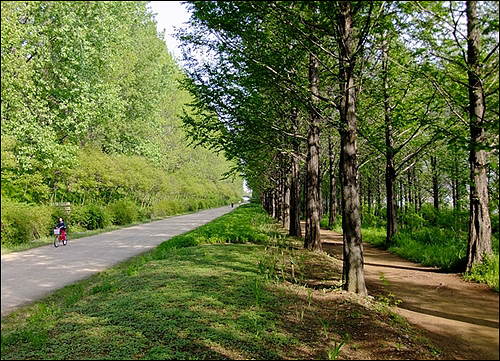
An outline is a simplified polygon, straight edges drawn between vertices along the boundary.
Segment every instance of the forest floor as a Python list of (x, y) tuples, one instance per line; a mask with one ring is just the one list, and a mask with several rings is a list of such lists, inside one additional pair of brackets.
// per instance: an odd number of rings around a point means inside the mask
[[(499, 359), (499, 294), (483, 284), (467, 282), (457, 273), (445, 273), (436, 268), (424, 267), (363, 242), (365, 281), (369, 295), (398, 303), (398, 307), (393, 307), (393, 311), (405, 318), (409, 323), (419, 326), (433, 343), (439, 346), (445, 353), (457, 359)], [(327, 230), (321, 230), (323, 250), (341, 261), (343, 251), (341, 234)]]

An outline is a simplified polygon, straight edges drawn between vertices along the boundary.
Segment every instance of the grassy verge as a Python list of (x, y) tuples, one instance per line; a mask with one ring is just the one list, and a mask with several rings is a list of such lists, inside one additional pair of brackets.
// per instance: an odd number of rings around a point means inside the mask
[(1, 359), (306, 359), (438, 359), (448, 357), (432, 346), (423, 335), (393, 313), (386, 305), (339, 290), (342, 265), (331, 257), (305, 250), (293, 239), (286, 238), (259, 206), (243, 206), (207, 225), (163, 243), (160, 247), (56, 292), (2, 318)]

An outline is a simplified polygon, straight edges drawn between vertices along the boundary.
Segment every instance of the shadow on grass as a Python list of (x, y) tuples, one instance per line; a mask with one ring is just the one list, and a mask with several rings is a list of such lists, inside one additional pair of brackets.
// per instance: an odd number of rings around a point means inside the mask
[[(9, 319), (18, 318), (23, 326), (11, 329), (2, 322), (2, 359), (279, 359), (323, 359), (328, 357), (327, 350), (343, 340), (348, 342), (342, 349), (342, 357), (359, 358), (419, 358), (429, 350), (410, 340), (405, 340), (407, 347), (396, 349), (396, 344), (408, 331), (404, 323), (396, 323), (386, 314), (381, 314), (356, 302), (350, 302), (346, 293), (316, 291), (288, 283), (266, 283), (260, 275), (257, 264), (265, 254), (264, 246), (219, 244), (174, 250), (155, 259), (154, 251), (126, 262), (78, 284), (67, 287), (44, 299), (46, 307), (36, 306), (13, 313)], [(309, 267), (314, 270), (326, 256), (319, 256), (309, 253)], [(312, 282), (321, 283), (324, 274)], [(314, 273), (310, 270), (304, 273), (310, 278)]]

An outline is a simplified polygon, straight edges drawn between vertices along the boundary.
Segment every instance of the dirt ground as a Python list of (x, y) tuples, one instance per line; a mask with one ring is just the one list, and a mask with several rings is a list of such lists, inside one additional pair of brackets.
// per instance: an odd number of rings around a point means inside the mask
[[(393, 310), (413, 324), (422, 328), (429, 338), (444, 351), (456, 359), (481, 360), (499, 359), (499, 294), (489, 289), (486, 285), (466, 282), (456, 273), (445, 273), (430, 267), (424, 267), (364, 243), (363, 248), (365, 267), (365, 281), (369, 294), (373, 296), (394, 294), (394, 298), (402, 302)], [(342, 235), (328, 230), (321, 230), (323, 250), (338, 259), (342, 259)]]

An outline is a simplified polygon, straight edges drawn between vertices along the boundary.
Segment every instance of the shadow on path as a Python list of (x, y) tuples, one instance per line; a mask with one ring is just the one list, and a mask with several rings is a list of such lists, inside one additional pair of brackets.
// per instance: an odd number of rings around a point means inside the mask
[[(438, 336), (437, 342), (445, 349), (456, 352), (460, 355), (466, 355), (471, 359), (499, 359), (499, 294), (490, 289), (487, 285), (468, 282), (464, 281), (460, 274), (442, 272), (436, 268), (423, 266), (377, 248), (367, 243), (363, 243), (365, 281), (369, 294), (373, 296), (391, 294), (402, 302), (394, 310), (409, 321)], [(328, 230), (321, 230), (322, 245), (325, 252), (340, 260), (343, 256), (342, 235)]]

